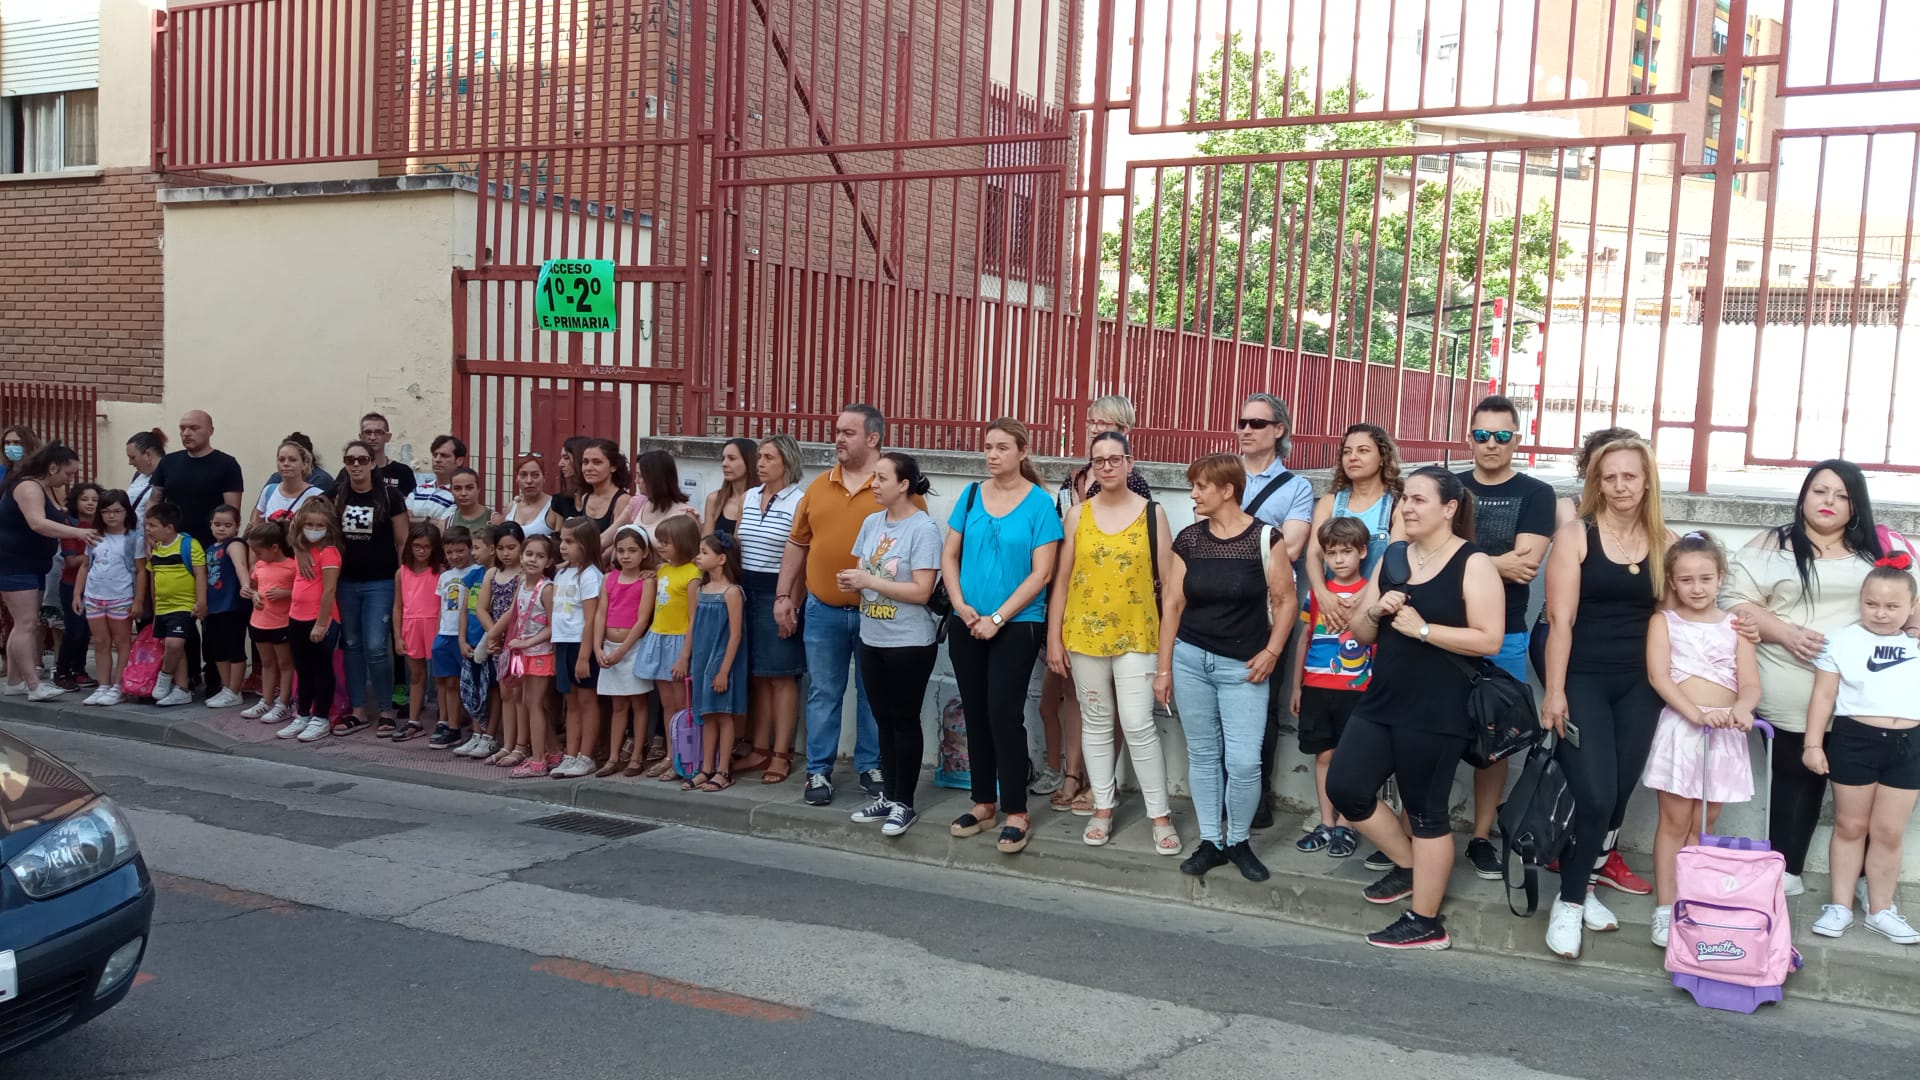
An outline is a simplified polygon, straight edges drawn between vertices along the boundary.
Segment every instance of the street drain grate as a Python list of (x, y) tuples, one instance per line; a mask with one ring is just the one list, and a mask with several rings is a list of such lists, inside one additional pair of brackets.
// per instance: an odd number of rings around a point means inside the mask
[(658, 825), (578, 812), (564, 812), (528, 821), (527, 825), (548, 830), (612, 838), (625, 838), (656, 830)]

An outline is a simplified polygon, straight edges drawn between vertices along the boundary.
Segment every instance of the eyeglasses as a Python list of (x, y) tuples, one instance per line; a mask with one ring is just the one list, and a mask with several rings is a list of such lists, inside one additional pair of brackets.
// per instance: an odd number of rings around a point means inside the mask
[(389, 436), (389, 431), (382, 429), (365, 428), (361, 429), (361, 438), (380, 438)]
[(1238, 426), (1240, 430), (1263, 430), (1276, 425), (1277, 422), (1268, 419), (1243, 417), (1238, 419)]
[(1511, 444), (1517, 436), (1516, 432), (1509, 430), (1502, 430), (1492, 431), (1485, 429), (1473, 429), (1470, 434), (1474, 442), (1478, 444), (1484, 444), (1490, 441), (1494, 441), (1501, 445)]
[(1090, 459), (1091, 466), (1097, 470), (1123, 467), (1127, 462), (1128, 458), (1122, 454), (1121, 456), (1110, 456), (1098, 457)]
[(1087, 423), (1087, 427), (1094, 431), (1118, 431), (1123, 426), (1111, 420), (1100, 418), (1090, 418)]
[(370, 456), (361, 455), (345, 456), (342, 461), (348, 466), (370, 465), (372, 460)]

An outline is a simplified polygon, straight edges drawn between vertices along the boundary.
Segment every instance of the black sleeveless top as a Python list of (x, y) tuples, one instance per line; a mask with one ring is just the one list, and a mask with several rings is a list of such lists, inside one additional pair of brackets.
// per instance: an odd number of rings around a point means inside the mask
[[(596, 530), (603, 534), (613, 525), (614, 509), (620, 497), (624, 492), (617, 490), (608, 501), (607, 512), (603, 515), (592, 515), (587, 513), (587, 506), (592, 494), (576, 501), (570, 497), (563, 519), (574, 516), (585, 517), (594, 524)], [(560, 497), (556, 495), (554, 505), (556, 511), (561, 509)]]
[(49, 520), (65, 522), (66, 515), (58, 510), (52, 497), (38, 479), (24, 479), (0, 496), (0, 573), (22, 576), (33, 574), (45, 579), (61, 543), (57, 538), (44, 536), (31, 529), (15, 497), (18, 487), (29, 483), (40, 484), (45, 495), (45, 514)]
[(733, 519), (726, 517), (723, 513), (716, 516), (712, 531), (716, 534), (732, 535), (736, 532), (738, 523)]
[[(1388, 726), (1466, 738), (1472, 730), (1466, 707), (1472, 661), (1391, 628), (1390, 620), (1380, 625), (1370, 680), (1352, 716)], [(1469, 542), (1462, 545), (1432, 579), (1416, 584), (1389, 583), (1382, 568), (1381, 591), (1405, 590), (1409, 603), (1430, 626), (1468, 626), (1464, 581), (1465, 564), (1479, 549)]]
[(1651, 578), (1651, 556), (1632, 566), (1611, 561), (1604, 552), (1600, 531), (1594, 523), (1587, 523), (1586, 554), (1581, 564), (1579, 603), (1573, 629), (1568, 671), (1594, 673), (1645, 672), (1648, 624), (1657, 606)]

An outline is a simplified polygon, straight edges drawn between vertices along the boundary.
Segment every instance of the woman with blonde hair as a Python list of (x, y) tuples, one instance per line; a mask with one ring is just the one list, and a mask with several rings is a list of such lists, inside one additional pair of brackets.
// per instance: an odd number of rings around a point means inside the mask
[(1573, 843), (1560, 862), (1560, 900), (1554, 906), (1547, 933), (1548, 947), (1556, 954), (1576, 959), (1581, 947), (1582, 927), (1595, 931), (1617, 930), (1619, 920), (1592, 894), (1594, 877), (1605, 865), (1649, 756), (1662, 702), (1649, 680), (1646, 665), (1648, 625), (1663, 591), (1664, 550), (1675, 540), (1664, 524), (1657, 465), (1648, 443), (1625, 437), (1593, 450), (1576, 519), (1558, 528), (1545, 572), (1549, 627), (1544, 668), (1545, 693), (1541, 724), (1562, 737), (1556, 752), (1574, 797)]

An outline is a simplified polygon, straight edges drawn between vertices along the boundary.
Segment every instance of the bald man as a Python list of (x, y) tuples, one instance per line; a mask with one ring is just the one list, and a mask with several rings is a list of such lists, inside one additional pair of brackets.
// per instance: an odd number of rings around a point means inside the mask
[[(192, 537), (204, 549), (211, 543), (210, 518), (215, 508), (224, 502), (240, 508), (244, 485), (241, 467), (235, 458), (212, 447), (213, 421), (205, 411), (193, 410), (182, 415), (178, 429), (182, 448), (163, 457), (152, 476), (153, 497), (149, 505), (165, 500), (181, 509), (180, 531)], [(218, 669), (212, 661), (204, 665), (203, 679), (209, 698), (223, 706), (240, 703), (236, 687), (223, 698)], [(191, 628), (187, 641), (189, 671), (202, 671), (198, 628)]]
[(236, 459), (212, 447), (213, 421), (205, 411), (193, 410), (182, 415), (179, 423), (180, 449), (163, 457), (152, 477), (156, 503), (162, 499), (179, 507), (182, 515), (180, 530), (204, 544), (211, 540), (209, 524), (212, 511), (223, 502), (240, 507), (244, 486), (241, 468)]

